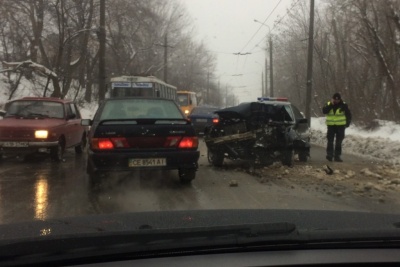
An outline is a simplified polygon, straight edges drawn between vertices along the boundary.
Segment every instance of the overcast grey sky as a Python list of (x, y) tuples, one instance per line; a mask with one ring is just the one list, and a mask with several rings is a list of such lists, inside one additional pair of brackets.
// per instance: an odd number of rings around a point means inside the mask
[[(220, 78), (221, 87), (225, 89), (226, 83), (239, 88), (233, 89), (236, 95), (240, 97), (240, 102), (253, 101), (261, 94), (261, 73), (264, 69), (266, 41), (265, 37), (269, 33), (269, 28), (253, 21), (256, 19), (268, 25), (272, 31), (275, 23), (280, 18), (285, 15), (292, 2), (296, 3), (298, 1), (286, 0), (180, 0), (184, 3), (192, 17), (197, 30), (197, 36), (200, 40), (204, 40), (210, 50), (216, 54), (218, 61), (217, 70), (217, 74)], [(239, 53), (252, 53), (249, 55), (233, 55)], [(241, 76), (231, 76), (231, 75), (243, 74)], [(270, 15), (274, 8), (276, 8), (274, 12)]]

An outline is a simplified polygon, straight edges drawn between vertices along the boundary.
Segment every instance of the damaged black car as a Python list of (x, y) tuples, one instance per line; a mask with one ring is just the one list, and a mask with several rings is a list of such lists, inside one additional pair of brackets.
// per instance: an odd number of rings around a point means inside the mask
[(299, 161), (307, 162), (310, 153), (310, 132), (307, 119), (303, 115), (296, 107), (285, 99), (263, 98), (256, 102), (242, 103), (237, 106), (222, 109), (215, 112), (219, 117), (219, 121), (208, 127), (207, 128), (204, 138), (208, 151), (208, 159), (211, 164), (215, 166), (222, 166), (225, 158), (233, 160), (246, 160), (251, 168), (267, 166), (279, 161), (284, 165), (293, 166), (296, 154)]

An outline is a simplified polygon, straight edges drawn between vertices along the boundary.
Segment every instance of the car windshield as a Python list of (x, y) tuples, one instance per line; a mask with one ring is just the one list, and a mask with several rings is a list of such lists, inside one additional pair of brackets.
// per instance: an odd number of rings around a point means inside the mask
[(185, 106), (189, 105), (189, 95), (187, 94), (178, 94), (177, 97), (177, 103), (181, 106)]
[[(248, 243), (264, 245), (265, 238), (279, 246), (283, 238), (291, 244), (303, 244), (292, 238), (313, 231), (329, 232), (331, 239), (347, 237), (334, 245), (352, 245), (354, 240), (348, 235), (357, 231), (359, 244), (365, 234), (388, 234), (400, 226), (400, 0), (69, 0), (0, 0), (0, 267), (3, 258), (11, 259), (14, 248), (32, 248), (31, 255), (43, 257), (96, 251), (97, 255), (106, 256), (109, 248), (128, 253), (121, 244), (141, 247), (143, 252), (149, 253), (169, 245), (162, 253), (176, 252), (178, 246), (200, 252), (204, 240), (212, 248), (248, 248), (239, 234), (258, 239)], [(76, 238), (70, 244), (73, 248), (57, 247), (57, 238)], [(312, 246), (320, 249), (321, 236)], [(2, 241), (15, 244), (6, 248), (2, 247)], [(218, 245), (236, 239), (231, 246)], [(44, 246), (36, 237), (51, 242)], [(116, 232), (123, 241), (111, 238)], [(186, 238), (192, 238), (191, 243), (185, 247)]]
[(59, 118), (64, 118), (64, 113), (63, 104), (59, 103), (47, 101), (37, 101), (39, 100), (32, 101), (26, 100), (28, 101), (17, 101), (13, 102), (9, 105), (7, 109), (6, 116), (23, 116), (27, 117), (32, 116), (46, 117)]

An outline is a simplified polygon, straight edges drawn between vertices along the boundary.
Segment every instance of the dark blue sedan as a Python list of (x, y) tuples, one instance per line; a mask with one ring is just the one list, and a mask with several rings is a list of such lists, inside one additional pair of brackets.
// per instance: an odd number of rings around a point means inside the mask
[(192, 112), (190, 113), (188, 117), (191, 121), (195, 129), (197, 135), (204, 135), (204, 131), (206, 126), (213, 124), (213, 121), (218, 120), (218, 116), (214, 112), (220, 109), (215, 107), (202, 106), (198, 106), (198, 107), (193, 108)]

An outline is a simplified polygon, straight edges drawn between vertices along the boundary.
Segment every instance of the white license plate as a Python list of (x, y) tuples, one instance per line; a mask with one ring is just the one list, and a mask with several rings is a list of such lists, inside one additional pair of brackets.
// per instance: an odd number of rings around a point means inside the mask
[(4, 142), (3, 145), (3, 147), (28, 147), (28, 142)]
[(207, 119), (196, 119), (197, 122), (207, 122)]
[(144, 158), (140, 159), (129, 159), (129, 167), (147, 167), (162, 166), (166, 166), (166, 159), (164, 158)]

